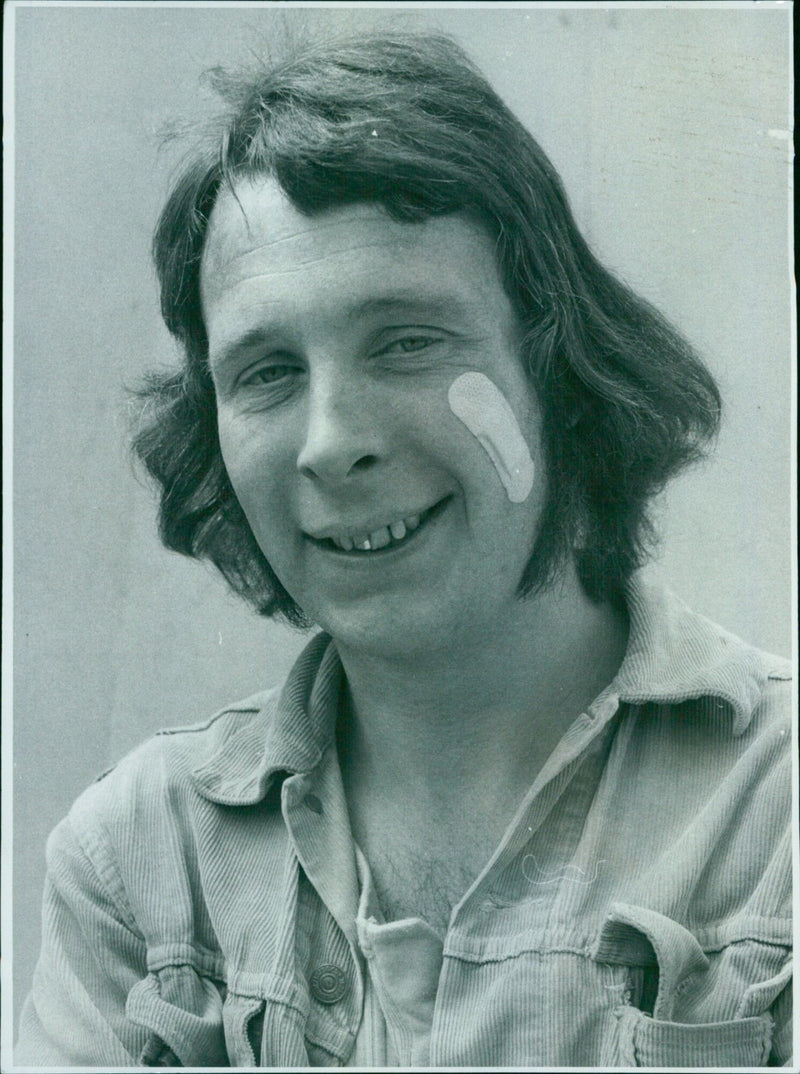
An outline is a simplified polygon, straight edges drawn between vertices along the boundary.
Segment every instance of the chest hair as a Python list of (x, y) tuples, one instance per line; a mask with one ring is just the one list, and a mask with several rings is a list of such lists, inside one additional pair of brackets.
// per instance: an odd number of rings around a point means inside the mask
[(424, 853), (417, 849), (395, 844), (392, 848), (362, 847), (369, 863), (374, 887), (386, 922), (419, 916), (442, 935), (446, 932), (452, 911), (480, 871), (480, 867), (468, 867), (454, 855)]

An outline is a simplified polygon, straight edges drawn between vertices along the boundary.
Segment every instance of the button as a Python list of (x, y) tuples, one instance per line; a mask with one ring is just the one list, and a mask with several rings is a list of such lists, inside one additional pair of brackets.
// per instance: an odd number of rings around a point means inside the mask
[(312, 974), (310, 980), (310, 986), (313, 997), (318, 1001), (324, 1004), (333, 1004), (338, 1002), (344, 997), (348, 990), (347, 978), (343, 970), (334, 964), (324, 964), (316, 969)]
[(323, 808), (321, 800), (315, 795), (309, 794), (304, 797), (304, 803), (308, 809), (317, 814), (321, 815), (323, 812)]

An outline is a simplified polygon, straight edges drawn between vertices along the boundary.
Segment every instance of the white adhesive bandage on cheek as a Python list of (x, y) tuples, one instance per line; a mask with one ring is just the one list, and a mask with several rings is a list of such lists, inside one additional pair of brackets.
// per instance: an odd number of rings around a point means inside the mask
[(526, 500), (533, 488), (534, 464), (512, 408), (498, 387), (482, 373), (470, 372), (457, 377), (449, 387), (448, 402), (453, 413), (478, 440), (489, 456), (496, 469), (511, 502), (520, 503)]

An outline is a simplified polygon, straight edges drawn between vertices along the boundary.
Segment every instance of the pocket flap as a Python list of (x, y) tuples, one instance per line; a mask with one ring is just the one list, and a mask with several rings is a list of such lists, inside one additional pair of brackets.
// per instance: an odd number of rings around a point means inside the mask
[(259, 997), (235, 995), (229, 991), (223, 1006), (224, 1033), (229, 1056), (233, 1065), (239, 1067), (253, 1067), (258, 1065), (261, 1051), (260, 1043), (263, 1027), (258, 1027), (265, 1008), (265, 1001)]
[(645, 966), (657, 964), (659, 973), (658, 995), (653, 1012), (654, 1018), (669, 1019), (677, 985), (690, 974), (708, 969), (708, 960), (694, 935), (680, 924), (653, 910), (624, 904), (614, 904), (603, 926), (594, 953), (595, 961), (628, 966)]

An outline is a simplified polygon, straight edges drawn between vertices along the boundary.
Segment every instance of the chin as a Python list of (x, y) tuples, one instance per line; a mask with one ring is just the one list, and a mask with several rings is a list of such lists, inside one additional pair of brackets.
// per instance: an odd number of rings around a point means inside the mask
[(372, 608), (363, 608), (320, 615), (314, 620), (342, 647), (372, 656), (386, 659), (410, 657), (423, 653), (431, 654), (443, 637), (448, 639), (448, 645), (452, 645), (452, 632), (441, 623), (431, 620), (420, 607), (411, 612), (404, 608), (402, 612), (392, 611), (391, 602), (384, 598)]

